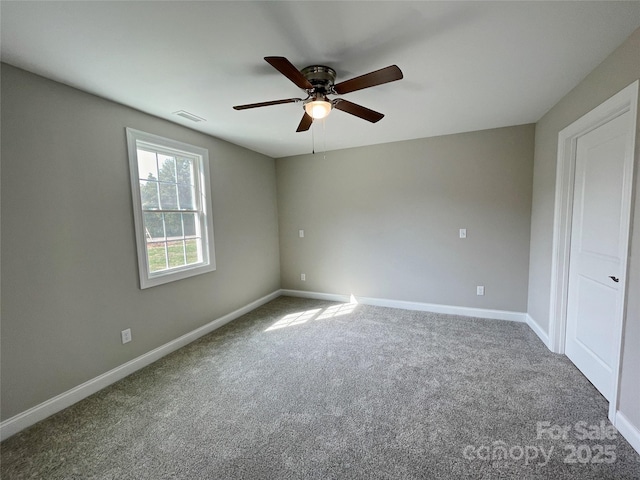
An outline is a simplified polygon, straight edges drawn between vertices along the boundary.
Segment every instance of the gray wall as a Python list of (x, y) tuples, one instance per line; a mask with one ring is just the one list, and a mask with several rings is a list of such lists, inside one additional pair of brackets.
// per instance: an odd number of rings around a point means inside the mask
[[(548, 333), (549, 321), (554, 204), (556, 175), (558, 132), (640, 77), (640, 29), (634, 32), (625, 42), (568, 94), (557, 103), (536, 125), (534, 172), (528, 312), (544, 331)], [(632, 240), (630, 274), (628, 282), (629, 301), (627, 307), (620, 399), (620, 409), (636, 428), (640, 429), (640, 350), (640, 302), (638, 298), (640, 290), (640, 201), (640, 176), (637, 171), (635, 217)], [(636, 139), (640, 145), (640, 129)]]
[[(280, 288), (275, 166), (273, 159), (2, 64), (2, 226), (2, 308), (1, 343), (2, 420), (12, 416), (80, 384)], [(139, 290), (125, 130), (128, 126), (209, 149), (217, 271), (145, 290)], [(119, 331), (131, 327), (134, 342), (122, 346)]]
[[(279, 208), (282, 288), (460, 306), (526, 312), (534, 135), (534, 125), (512, 127), (329, 152), (277, 159), (278, 203)], [(486, 296), (476, 296), (476, 285), (485, 285)], [(458, 239), (460, 228), (467, 228), (468, 239)], [(305, 229), (305, 239), (298, 238), (298, 229)], [(306, 273), (307, 282), (300, 281), (300, 273)]]

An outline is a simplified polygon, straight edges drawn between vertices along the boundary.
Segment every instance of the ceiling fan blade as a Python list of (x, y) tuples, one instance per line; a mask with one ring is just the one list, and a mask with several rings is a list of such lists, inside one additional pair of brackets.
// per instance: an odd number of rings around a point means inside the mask
[(313, 122), (313, 118), (305, 112), (303, 117), (301, 120), (296, 132), (301, 132), (309, 130)]
[(368, 121), (372, 123), (376, 123), (384, 117), (384, 114), (377, 112), (357, 104), (348, 101), (343, 99), (340, 99), (334, 102), (334, 108), (341, 110), (345, 112), (361, 118)]
[(313, 89), (313, 85), (302, 74), (289, 60), (284, 57), (279, 57), (264, 57), (265, 61), (266, 61), (300, 88), (306, 90)]
[(233, 109), (237, 110), (241, 110), (254, 108), (259, 107), (269, 106), (288, 103), (294, 103), (303, 100), (299, 98), (291, 98), (289, 99), (277, 100), (257, 103), (234, 106)]
[(338, 83), (334, 87), (335, 92), (338, 94), (344, 94), (355, 91), (402, 79), (403, 77), (402, 71), (395, 65), (393, 65), (388, 67)]

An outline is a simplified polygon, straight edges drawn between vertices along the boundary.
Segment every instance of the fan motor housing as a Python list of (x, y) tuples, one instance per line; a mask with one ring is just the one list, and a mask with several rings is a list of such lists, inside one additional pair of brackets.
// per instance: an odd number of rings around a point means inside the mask
[(302, 75), (312, 84), (316, 93), (326, 94), (331, 93), (335, 81), (336, 75), (335, 70), (329, 67), (321, 65), (312, 65), (301, 70)]

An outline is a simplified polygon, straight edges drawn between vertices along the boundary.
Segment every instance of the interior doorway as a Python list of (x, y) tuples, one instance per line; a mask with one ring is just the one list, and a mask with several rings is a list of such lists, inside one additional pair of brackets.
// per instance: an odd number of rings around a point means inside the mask
[[(636, 81), (564, 129), (559, 134), (555, 211), (549, 339), (552, 352), (567, 353), (573, 360), (586, 352), (592, 362), (584, 372), (609, 401), (609, 418), (615, 426), (625, 300), (632, 198), (636, 124), (639, 82)], [(597, 338), (603, 327), (602, 322), (607, 322), (607, 339)], [(596, 363), (604, 373), (609, 369), (609, 377), (594, 374)], [(618, 166), (610, 169), (608, 163), (613, 156)], [(611, 236), (607, 229), (617, 231)], [(610, 272), (604, 275), (600, 270)]]

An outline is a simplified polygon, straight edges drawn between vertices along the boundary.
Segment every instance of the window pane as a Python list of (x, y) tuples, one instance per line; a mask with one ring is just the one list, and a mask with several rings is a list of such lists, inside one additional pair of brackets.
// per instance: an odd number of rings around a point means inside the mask
[(193, 186), (179, 184), (178, 187), (179, 203), (180, 209), (184, 209), (191, 210), (195, 209), (195, 190)]
[(159, 206), (158, 199), (157, 186), (157, 182), (145, 181), (140, 181), (140, 192), (142, 207), (144, 209), (157, 209)]
[(149, 269), (151, 273), (167, 269), (167, 260), (164, 242), (147, 242), (147, 254)]
[(162, 209), (178, 209), (177, 194), (177, 186), (174, 184), (167, 184), (159, 183), (160, 195), (160, 204)]
[(203, 260), (200, 257), (200, 250), (199, 245), (200, 239), (191, 239), (185, 241), (186, 254), (187, 260), (187, 264), (199, 263)]
[(193, 160), (185, 158), (178, 157), (176, 158), (177, 172), (177, 183), (181, 184), (190, 185), (194, 185)]
[(156, 240), (160, 239), (164, 240), (165, 236), (164, 234), (163, 217), (163, 213), (144, 213), (145, 238), (148, 242), (151, 239)]
[(213, 241), (212, 220), (207, 214), (204, 201), (211, 198), (208, 153), (206, 149), (133, 129), (126, 128), (127, 140), (132, 185), (136, 238), (139, 262), (140, 286), (143, 289), (215, 270), (215, 257)]
[(197, 214), (183, 214), (183, 218), (184, 232), (185, 237), (192, 237), (198, 234), (197, 233), (196, 226)]
[(168, 254), (169, 266), (170, 268), (177, 267), (185, 265), (184, 241), (173, 241), (168, 243)]
[(179, 238), (183, 238), (182, 214), (178, 213), (166, 213), (164, 214), (166, 233), (167, 231), (167, 238), (170, 239), (178, 237)]
[(158, 179), (157, 165), (156, 160), (156, 154), (148, 151), (137, 149), (138, 169), (139, 177), (141, 180), (154, 179)]
[(176, 183), (175, 158), (166, 155), (158, 154), (158, 163), (160, 167), (159, 174), (159, 180), (166, 182)]

